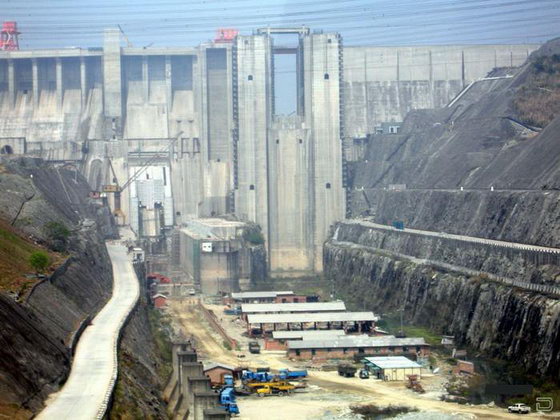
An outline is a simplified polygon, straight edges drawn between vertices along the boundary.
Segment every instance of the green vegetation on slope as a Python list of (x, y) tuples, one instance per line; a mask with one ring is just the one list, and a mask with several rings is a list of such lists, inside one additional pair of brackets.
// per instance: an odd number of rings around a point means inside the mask
[[(8, 292), (23, 293), (38, 280), (36, 277), (26, 278), (26, 274), (32, 274), (36, 271), (32, 266), (30, 262), (31, 255), (38, 252), (44, 253), (48, 256), (51, 263), (57, 262), (61, 260), (59, 255), (52, 253), (47, 253), (44, 249), (25, 238), (16, 230), (4, 221), (0, 221), (0, 289)], [(47, 272), (51, 269), (47, 267)]]
[(530, 125), (540, 127), (544, 127), (550, 123), (554, 118), (560, 115), (560, 54), (538, 57), (533, 63), (530, 74), (526, 82), (518, 91), (514, 103), (521, 120)]

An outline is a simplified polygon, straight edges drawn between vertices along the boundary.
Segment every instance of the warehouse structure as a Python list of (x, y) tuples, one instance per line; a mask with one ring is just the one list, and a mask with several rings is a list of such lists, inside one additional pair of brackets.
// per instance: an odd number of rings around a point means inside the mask
[(370, 376), (378, 379), (382, 379), (388, 381), (406, 380), (408, 375), (421, 375), (423, 366), (403, 356), (386, 356), (384, 357), (367, 357), (363, 359), (364, 367), (370, 372)]
[(302, 360), (321, 359), (353, 357), (355, 355), (408, 355), (414, 358), (429, 356), (430, 346), (421, 338), (397, 338), (393, 336), (374, 337), (354, 336), (343, 336), (341, 337), (313, 340), (289, 341), (287, 354), (289, 358)]
[(272, 331), (272, 338), (266, 337), (264, 340), (264, 346), (265, 350), (288, 350), (288, 341), (301, 340), (332, 339), (346, 335), (346, 331), (342, 329), (333, 329), (329, 330), (320, 330), (286, 331)]
[(231, 293), (229, 301), (233, 304), (246, 303), (291, 303), (300, 301), (305, 302), (307, 297), (295, 295), (293, 291), (252, 291), (250, 292), (245, 292)]
[(241, 311), (243, 319), (247, 320), (248, 315), (255, 314), (269, 314), (292, 313), (308, 313), (331, 312), (342, 312), (346, 310), (346, 307), (343, 301), (335, 301), (333, 302), (326, 302), (282, 303), (260, 304), (245, 304), (241, 305)]
[(265, 335), (270, 332), (278, 330), (288, 330), (297, 329), (301, 330), (310, 329), (329, 329), (333, 328), (353, 332), (366, 333), (371, 330), (378, 319), (372, 312), (319, 312), (321, 313), (267, 314), (256, 314), (248, 315), (247, 320), (247, 327), (250, 335), (256, 332)]

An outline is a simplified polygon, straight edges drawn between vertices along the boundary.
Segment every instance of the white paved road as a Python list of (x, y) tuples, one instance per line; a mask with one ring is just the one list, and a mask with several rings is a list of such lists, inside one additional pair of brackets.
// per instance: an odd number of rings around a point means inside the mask
[(91, 326), (85, 329), (79, 341), (68, 380), (59, 392), (50, 396), (47, 402), (47, 406), (36, 418), (43, 420), (61, 420), (65, 419), (80, 420), (103, 418), (117, 375), (117, 348), (119, 332), (127, 316), (134, 306), (139, 297), (139, 284), (131, 262), (131, 257), (127, 254), (125, 246), (114, 243), (107, 243), (107, 248), (112, 261), (114, 282), (112, 297), (94, 319)]

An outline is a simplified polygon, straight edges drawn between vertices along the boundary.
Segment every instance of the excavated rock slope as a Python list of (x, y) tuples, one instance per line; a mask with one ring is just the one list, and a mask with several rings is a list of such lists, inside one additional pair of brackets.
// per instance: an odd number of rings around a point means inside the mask
[(24, 235), (38, 243), (48, 243), (44, 227), (50, 222), (57, 222), (66, 226), (70, 231), (66, 253), (69, 259), (44, 281), (40, 282), (28, 293), (16, 299), (12, 296), (0, 292), (0, 409), (0, 413), (16, 418), (27, 418), (39, 411), (46, 396), (57, 389), (68, 375), (71, 363), (72, 349), (78, 333), (105, 303), (111, 294), (112, 282), (111, 264), (104, 244), (105, 238), (117, 235), (114, 223), (108, 209), (88, 198), (90, 189), (86, 181), (73, 170), (56, 169), (39, 160), (14, 158), (0, 160), (0, 217), (10, 223), (15, 220), (14, 226)]
[[(552, 63), (560, 52), (560, 40), (555, 40), (545, 45), (531, 56), (527, 64), (518, 69), (498, 69), (491, 76), (514, 76), (475, 83), (452, 107), (435, 110), (420, 110), (409, 113), (399, 135), (374, 135), (370, 137), (362, 161), (350, 163), (351, 197), (349, 207), (353, 217), (365, 217), (374, 222), (388, 224), (396, 220), (403, 221), (406, 227), (554, 247), (560, 246), (560, 116), (553, 114), (548, 116), (551, 122), (541, 130), (525, 123), (516, 106), (528, 85), (534, 86), (538, 71), (534, 64), (539, 57), (549, 56)], [(472, 277), (374, 251), (358, 244), (350, 247), (329, 240), (324, 251), (325, 273), (345, 299), (356, 302), (362, 307), (383, 313), (404, 307), (407, 321), (427, 326), (440, 333), (455, 335), (459, 345), (467, 345), (487, 355), (521, 363), (528, 370), (557, 377), (560, 372), (560, 305), (558, 299), (494, 283), (483, 277)], [(536, 267), (545, 282), (558, 284), (558, 267)], [(390, 244), (397, 253), (406, 254), (406, 244), (393, 243), (377, 234), (375, 243)], [(516, 268), (498, 267), (500, 272), (516, 278)], [(472, 255), (462, 259), (477, 261), (479, 268), (488, 264)], [(395, 190), (390, 184), (407, 184), (405, 189)], [(343, 240), (353, 242), (351, 231)]]

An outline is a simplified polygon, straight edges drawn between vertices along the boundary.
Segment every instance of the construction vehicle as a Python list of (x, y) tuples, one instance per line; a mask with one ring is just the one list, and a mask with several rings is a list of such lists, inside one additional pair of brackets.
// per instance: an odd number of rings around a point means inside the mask
[(239, 409), (236, 402), (236, 395), (235, 393), (233, 375), (224, 375), (224, 385), (220, 391), (219, 396), (220, 404), (230, 415), (239, 414)]
[(261, 397), (268, 395), (276, 395), (281, 396), (285, 394), (290, 393), (294, 391), (296, 387), (288, 382), (274, 382), (272, 383), (264, 384), (256, 389), (256, 394)]
[(308, 374), (307, 370), (290, 371), (289, 369), (280, 369), (278, 375), (280, 379), (287, 380), (296, 379), (300, 379), (304, 378), (308, 376)]
[(271, 374), (266, 371), (258, 372), (254, 372), (250, 370), (244, 370), (242, 373), (242, 381), (247, 382), (260, 382), (260, 383), (273, 381), (277, 379), (276, 375)]
[(407, 375), (408, 379), (408, 381), (406, 385), (407, 388), (419, 393), (425, 393), (425, 391), (421, 385), (419, 380), (419, 376), (417, 375)]
[(338, 365), (338, 373), (340, 376), (347, 377), (354, 377), (357, 370), (357, 368), (351, 365), (345, 364), (342, 364)]
[(251, 341), (248, 346), (249, 350), (249, 352), (255, 354), (259, 354), (261, 349), (261, 348), (258, 342), (256, 341)]

